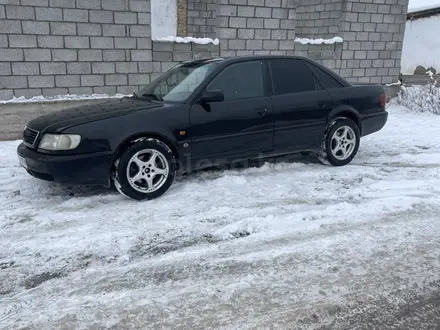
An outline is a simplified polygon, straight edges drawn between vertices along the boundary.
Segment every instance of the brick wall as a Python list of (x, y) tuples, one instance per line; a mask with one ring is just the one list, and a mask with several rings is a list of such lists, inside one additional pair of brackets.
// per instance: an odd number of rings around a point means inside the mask
[(280, 54), (293, 54), (294, 48), (295, 26), (295, 17), (296, 13), (294, 0), (249, 0), (249, 5), (245, 5), (247, 0), (229, 0), (229, 4), (220, 4), (217, 12), (218, 26), (218, 36), (221, 40), (220, 47), (220, 54), (223, 56)]
[(341, 28), (343, 32), (344, 43), (343, 45), (341, 74), (353, 82), (391, 83), (395, 82), (400, 72), (403, 42), (408, 4), (408, 0), (390, 0), (372, 1), (368, 3), (350, 0), (345, 2), (341, 22)]
[(343, 1), (341, 0), (299, 0), (297, 7), (297, 17), (296, 34), (299, 36), (307, 36), (310, 38), (331, 38), (337, 36), (340, 29)]
[[(341, 72), (342, 62), (341, 57), (343, 45), (339, 43), (334, 44), (312, 45), (314, 44), (303, 45), (296, 42), (294, 54), (299, 56), (303, 56), (311, 58), (332, 70), (339, 74), (341, 73), (344, 74), (344, 72)], [(350, 78), (344, 75), (342, 75), (346, 78)]]
[[(316, 59), (351, 81), (386, 83), (396, 80), (400, 70), (400, 59), (405, 25), (408, 0), (277, 0), (177, 0), (179, 33), (186, 29), (189, 36), (219, 38), (220, 45), (183, 44), (151, 41), (151, 27), (150, 0), (0, 0), (0, 99), (11, 99), (12, 95), (30, 97), (37, 95), (51, 96), (61, 94), (121, 93), (128, 94), (146, 84), (162, 72), (181, 61), (202, 57), (271, 54), (303, 55)], [(344, 44), (322, 45), (302, 45), (294, 41), (295, 37), (327, 38), (339, 35), (344, 39)]]
[(121, 93), (130, 93), (140, 85), (149, 82), (149, 67), (152, 59), (149, 0), (75, 0), (0, 0), (0, 13), (4, 10), (6, 19), (0, 21), (0, 29), (2, 44), (0, 51), (0, 99), (10, 99), (12, 95), (30, 97), (38, 95), (79, 94), (104, 93), (108, 94)]
[(201, 37), (216, 38), (216, 28), (217, 24), (216, 17), (216, 12), (218, 7), (217, 0), (188, 0), (188, 9), (187, 30), (188, 36)]
[(179, 36), (183, 36), (188, 35), (188, 0), (176, 0), (177, 12), (177, 35)]
[(193, 43), (182, 43), (160, 42), (153, 42), (153, 60), (151, 64), (152, 72), (150, 75), (152, 80), (159, 76), (161, 72), (163, 72), (180, 62), (200, 58), (207, 58), (219, 56), (219, 46), (210, 44), (208, 45), (201, 45)]
[[(267, 55), (271, 54), (284, 55), (296, 55), (310, 57), (338, 72), (341, 66), (342, 44), (326, 45), (303, 45), (294, 41), (295, 37), (303, 37), (312, 38), (316, 37), (313, 30), (303, 30), (304, 34), (298, 36), (297, 25), (300, 21), (298, 10), (310, 6), (298, 4), (292, 0), (272, 0), (268, 1), (258, 0), (248, 0), (249, 5), (244, 6), (245, 0), (229, 0), (229, 4), (221, 4), (217, 13), (219, 37), (221, 41), (220, 52), (221, 56), (252, 55)], [(321, 9), (331, 9), (327, 5), (323, 5)], [(339, 8), (338, 5), (332, 4), (331, 8)], [(312, 0), (318, 3), (322, 0)]]

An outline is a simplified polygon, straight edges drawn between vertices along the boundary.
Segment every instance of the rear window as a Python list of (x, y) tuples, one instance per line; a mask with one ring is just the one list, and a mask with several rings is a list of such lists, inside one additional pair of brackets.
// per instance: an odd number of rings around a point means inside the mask
[(306, 92), (320, 90), (320, 88), (311, 70), (307, 67), (303, 61), (296, 59), (274, 59), (270, 61), (270, 69), (271, 71), (274, 90), (274, 94), (277, 95)]
[(311, 69), (319, 81), (319, 82), (324, 89), (340, 88), (344, 86), (326, 72), (320, 68), (312, 64), (308, 63), (307, 64)]

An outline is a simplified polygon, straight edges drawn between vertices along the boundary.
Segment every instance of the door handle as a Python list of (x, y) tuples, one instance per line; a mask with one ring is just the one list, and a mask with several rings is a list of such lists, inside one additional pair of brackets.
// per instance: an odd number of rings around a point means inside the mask
[(325, 102), (322, 102), (318, 104), (318, 107), (321, 109), (325, 108), (326, 104)]
[(261, 109), (257, 110), (257, 112), (258, 116), (262, 116), (266, 115), (267, 111), (267, 109)]

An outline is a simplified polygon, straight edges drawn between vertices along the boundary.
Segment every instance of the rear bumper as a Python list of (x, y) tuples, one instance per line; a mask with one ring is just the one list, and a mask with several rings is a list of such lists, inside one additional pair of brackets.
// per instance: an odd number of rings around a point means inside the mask
[(388, 119), (388, 112), (386, 111), (381, 111), (383, 112), (368, 115), (362, 118), (361, 117), (362, 129), (362, 136), (365, 136), (376, 132), (381, 130), (385, 125)]
[(104, 152), (88, 154), (63, 156), (58, 156), (43, 154), (30, 149), (22, 143), (17, 147), (17, 153), (23, 166), (29, 174), (41, 180), (50, 181), (74, 185), (97, 185), (110, 186), (110, 171), (112, 159), (112, 152)]

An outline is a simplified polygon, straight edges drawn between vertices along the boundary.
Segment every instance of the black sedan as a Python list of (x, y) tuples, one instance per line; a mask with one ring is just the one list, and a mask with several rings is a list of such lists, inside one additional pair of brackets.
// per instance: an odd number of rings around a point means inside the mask
[(78, 107), (39, 117), (28, 123), (24, 131), (23, 142), (17, 150), (21, 165), (33, 176), (45, 180), (71, 184), (115, 186), (125, 196), (139, 200), (156, 198), (166, 192), (171, 185), (178, 171), (184, 172), (244, 160), (257, 159), (305, 151), (315, 153), (321, 162), (328, 165), (341, 166), (350, 163), (357, 153), (361, 137), (379, 131), (386, 123), (389, 114), (385, 111), (386, 100), (383, 85), (353, 85), (321, 65), (307, 58), (290, 56), (247, 56), (188, 61), (177, 65), (132, 96), (95, 105)]

